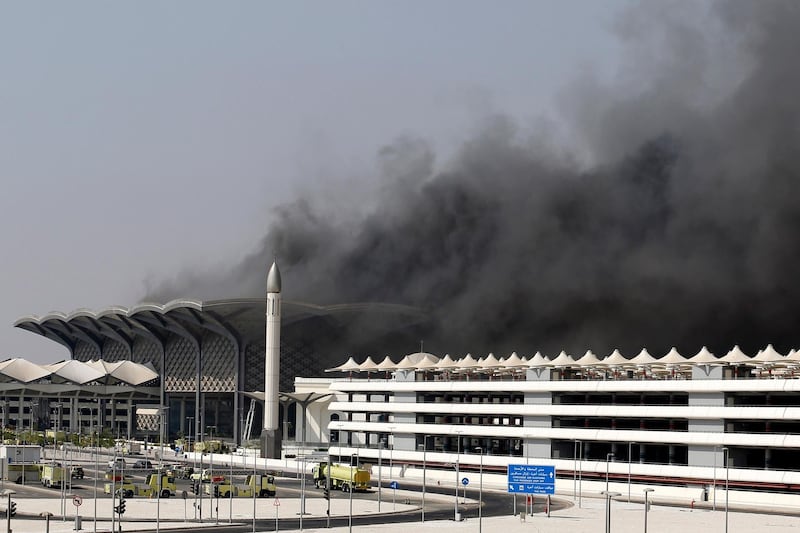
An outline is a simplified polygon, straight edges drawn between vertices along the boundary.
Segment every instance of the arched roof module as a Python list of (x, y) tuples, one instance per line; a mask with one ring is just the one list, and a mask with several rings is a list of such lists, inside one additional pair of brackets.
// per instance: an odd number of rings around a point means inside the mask
[[(264, 337), (266, 304), (264, 298), (240, 298), (209, 301), (190, 299), (178, 299), (162, 304), (145, 302), (129, 308), (113, 305), (95, 312), (82, 308), (71, 313), (52, 312), (40, 317), (33, 315), (22, 316), (15, 321), (14, 326), (43, 336), (66, 346), (73, 354), (77, 343), (84, 342), (96, 346), (101, 354), (100, 347), (106, 339), (129, 346), (137, 335), (162, 344), (169, 332), (195, 341), (200, 338), (205, 330), (227, 338), (235, 345), (248, 344)], [(284, 301), (282, 305), (282, 323), (284, 327), (312, 318), (319, 318), (343, 326), (356, 322), (361, 329), (372, 327), (377, 333), (423, 323), (429, 319), (428, 314), (416, 307), (381, 303), (361, 303), (326, 305)], [(363, 317), (367, 313), (375, 322), (370, 326), (364, 324)]]

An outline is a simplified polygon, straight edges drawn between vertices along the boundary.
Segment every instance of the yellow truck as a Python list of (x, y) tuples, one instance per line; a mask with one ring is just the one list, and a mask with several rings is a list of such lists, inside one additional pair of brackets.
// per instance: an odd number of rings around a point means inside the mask
[[(176, 495), (176, 486), (174, 477), (162, 474), (160, 477), (160, 490), (161, 488), (160, 497), (163, 498), (168, 498)], [(159, 486), (159, 474), (152, 473), (147, 476), (145, 483), (149, 493), (148, 496), (158, 494)]]
[[(330, 481), (332, 489), (339, 489), (345, 492), (356, 491), (365, 491), (370, 489), (371, 476), (369, 471), (354, 466), (350, 466), (335, 464), (330, 465)], [(325, 461), (312, 469), (314, 481), (317, 488), (325, 488), (328, 480), (328, 465)]]
[(41, 478), (40, 464), (13, 463), (6, 466), (4, 474), (6, 480), (19, 484), (27, 482), (39, 482)]
[(49, 488), (53, 487), (60, 488), (65, 481), (69, 476), (67, 469), (57, 464), (43, 464), (41, 466), (40, 481), (42, 485)]
[(277, 491), (275, 483), (274, 476), (270, 475), (259, 474), (253, 475), (251, 474), (246, 477), (244, 485), (238, 485), (236, 488), (237, 495), (243, 497), (253, 497), (254, 494), (259, 497), (268, 497), (275, 496)]
[(193, 448), (195, 452), (216, 453), (222, 452), (223, 446), (223, 442), (220, 440), (207, 440), (203, 441), (195, 442)]
[(209, 495), (215, 497), (229, 498), (233, 496), (235, 492), (235, 489), (229, 480), (223, 477), (223, 478), (213, 482), (204, 485), (204, 492)]
[(117, 494), (126, 497), (132, 497), (135, 495), (144, 495), (136, 485), (132, 481), (128, 476), (122, 479), (110, 482), (104, 483), (104, 493), (109, 494)]

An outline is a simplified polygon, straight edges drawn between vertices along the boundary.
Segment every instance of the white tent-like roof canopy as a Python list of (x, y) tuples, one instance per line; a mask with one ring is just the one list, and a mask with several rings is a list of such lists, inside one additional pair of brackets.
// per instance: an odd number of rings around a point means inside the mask
[(73, 360), (68, 360), (50, 364), (37, 364), (21, 358), (14, 358), (0, 362), (0, 381), (7, 382), (13, 381), (27, 384), (43, 381), (82, 385), (93, 383), (104, 384), (113, 384), (117, 383), (135, 386), (139, 386), (159, 379), (159, 375), (151, 366), (128, 361), (110, 362), (99, 360), (84, 362)]
[[(665, 368), (675, 374), (676, 368), (682, 371), (698, 366), (721, 365), (776, 366), (797, 368), (800, 364), (800, 352), (792, 350), (785, 356), (779, 353), (771, 344), (753, 356), (748, 356), (738, 346), (734, 346), (724, 357), (718, 358), (704, 346), (694, 357), (686, 358), (673, 347), (667, 354), (660, 358), (654, 358), (646, 349), (642, 349), (637, 356), (629, 359), (624, 356), (616, 349), (606, 358), (600, 359), (589, 349), (583, 357), (576, 360), (562, 350), (557, 357), (550, 359), (538, 352), (529, 360), (520, 357), (514, 352), (506, 359), (502, 357), (499, 359), (491, 353), (476, 360), (470, 353), (455, 360), (448, 355), (441, 358), (429, 353), (416, 353), (407, 355), (394, 365), (388, 357), (378, 366), (369, 358), (360, 365), (351, 358), (344, 364), (326, 371), (330, 372), (374, 369), (399, 370), (420, 370), (467, 374), (485, 372), (493, 370), (513, 371), (524, 373), (526, 369), (534, 369), (551, 368), (556, 369), (573, 368), (580, 372), (587, 368), (595, 368), (602, 372), (610, 368), (639, 368), (648, 367), (654, 372), (664, 373)], [(3, 371), (2, 363), (0, 363), (0, 375)]]

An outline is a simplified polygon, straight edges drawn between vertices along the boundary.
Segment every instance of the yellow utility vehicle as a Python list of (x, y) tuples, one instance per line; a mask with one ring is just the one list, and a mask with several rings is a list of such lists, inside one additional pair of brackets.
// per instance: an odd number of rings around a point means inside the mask
[[(330, 489), (339, 489), (345, 492), (356, 491), (365, 491), (370, 489), (371, 476), (369, 471), (355, 466), (350, 466), (335, 464), (330, 465)], [(314, 480), (317, 488), (325, 488), (327, 484), (329, 466), (326, 462), (322, 462), (312, 470)]]

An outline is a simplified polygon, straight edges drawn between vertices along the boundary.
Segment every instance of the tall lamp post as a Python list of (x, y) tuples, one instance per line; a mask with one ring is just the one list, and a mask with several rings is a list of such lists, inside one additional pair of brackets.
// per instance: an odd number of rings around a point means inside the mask
[(606, 494), (609, 490), (609, 465), (611, 460), (615, 457), (615, 453), (607, 453), (606, 464)]
[[(213, 486), (213, 466), (214, 468), (213, 447), (214, 433), (218, 426), (212, 425), (206, 428), (209, 433), (209, 487)], [(213, 515), (214, 511), (212, 507), (213, 503), (212, 497), (210, 495), (209, 499), (210, 509), (210, 514)], [(218, 525), (219, 518), (218, 513), (218, 495), (217, 498), (217, 503), (216, 524)]]
[(650, 506), (648, 497), (649, 493), (655, 490), (651, 488), (643, 489), (644, 495), (644, 528), (643, 533), (647, 533), (647, 523), (649, 506)]
[(477, 447), (475, 450), (480, 453), (480, 457), (479, 492), (479, 533), (482, 533), (482, 493), (483, 471), (483, 451), (484, 451), (482, 447)]
[[(97, 481), (99, 470), (98, 459), (99, 435), (99, 431), (96, 431), (91, 435), (92, 443), (94, 446), (94, 471), (94, 509), (93, 533), (97, 533)], [(90, 417), (91, 415), (91, 409), (90, 411)]]
[(621, 493), (617, 492), (602, 491), (601, 494), (606, 495), (606, 504), (605, 527), (605, 533), (611, 533), (611, 498), (621, 496)]
[(574, 440), (574, 469), (573, 476), (574, 480), (573, 493), (573, 502), (577, 499), (579, 508), (581, 507), (581, 492), (582, 486), (579, 486), (582, 480), (582, 470), (579, 466), (579, 459), (582, 464), (583, 443), (579, 440)]
[(724, 459), (726, 471), (725, 494), (725, 533), (728, 533), (728, 519), (729, 497), (729, 447), (723, 447)]
[(350, 468), (350, 483), (348, 488), (349, 496), (349, 532), (352, 533), (352, 523), (353, 519), (352, 502), (353, 501), (352, 497), (354, 489), (354, 476), (358, 465), (359, 459), (357, 454), (351, 455)]
[(426, 475), (427, 467), (426, 463), (427, 441), (429, 435), (424, 435), (422, 447), (423, 451), (423, 475), (422, 498), (422, 506), (421, 519), (424, 524), (425, 521), (425, 510), (426, 488)]
[(380, 513), (381, 509), (382, 497), (382, 450), (384, 447), (385, 441), (382, 435), (379, 439), (378, 470), (378, 512)]
[(164, 449), (163, 444), (165, 439), (164, 434), (164, 420), (168, 406), (163, 406), (159, 406), (159, 451), (160, 449), (158, 465), (157, 500), (156, 532), (160, 532), (160, 501), (162, 489), (163, 469), (163, 461)]

